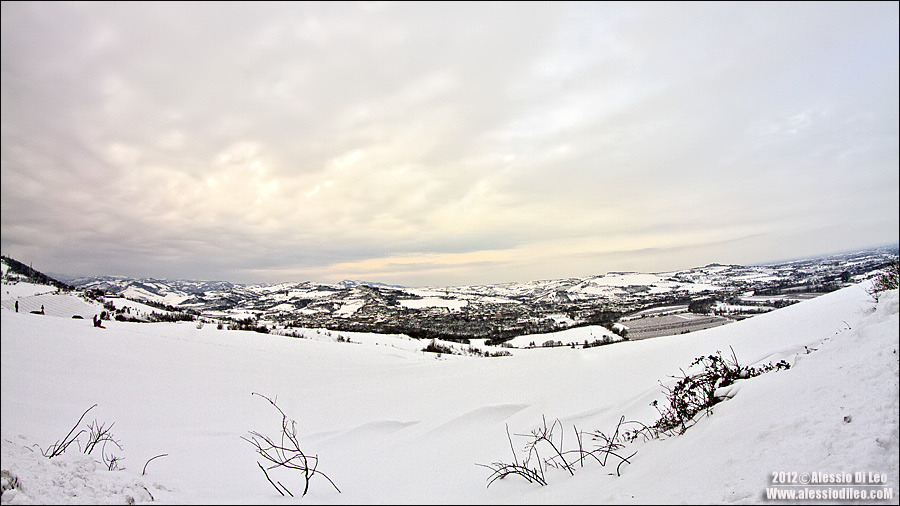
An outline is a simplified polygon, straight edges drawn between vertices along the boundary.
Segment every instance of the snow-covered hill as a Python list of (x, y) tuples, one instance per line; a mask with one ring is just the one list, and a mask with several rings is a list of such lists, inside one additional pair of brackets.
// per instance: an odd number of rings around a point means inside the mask
[[(475, 338), (507, 339), (529, 333), (553, 332), (580, 326), (610, 324), (622, 317), (650, 308), (678, 305), (687, 308), (691, 301), (712, 298), (725, 313), (743, 312), (734, 319), (747, 317), (864, 280), (896, 256), (896, 248), (875, 249), (766, 266), (711, 265), (678, 271), (658, 273), (614, 272), (594, 276), (486, 285), (412, 288), (358, 281), (345, 281), (335, 284), (288, 282), (273, 284), (236, 284), (220, 281), (133, 279), (112, 276), (66, 279), (80, 289), (95, 289), (219, 321), (254, 318), (271, 327), (327, 327), (335, 330), (410, 334), (418, 337), (460, 340)], [(680, 327), (661, 323), (658, 330), (644, 335), (676, 333)], [(683, 331), (693, 331), (708, 325), (693, 324)], [(709, 324), (725, 324), (724, 317)]]
[[(253, 446), (243, 439), (253, 431), (278, 437), (282, 415), (254, 392), (269, 396), (297, 425), (297, 435), (306, 453), (318, 456), (318, 469), (335, 482), (340, 493), (319, 475), (312, 478), (305, 502), (330, 504), (419, 503), (581, 503), (770, 503), (766, 494), (849, 489), (867, 493), (888, 490), (895, 505), (898, 497), (898, 292), (884, 292), (877, 306), (862, 283), (741, 322), (689, 334), (587, 348), (508, 349), (513, 355), (493, 358), (424, 353), (420, 342), (401, 335), (359, 334), (306, 330), (301, 338), (218, 329), (189, 322), (148, 324), (109, 322), (106, 329), (93, 328), (90, 321), (2, 310), (2, 412), (3, 503), (298, 503), (303, 481), (294, 470), (274, 469), (268, 472), (299, 498), (282, 497), (261, 472)], [(513, 448), (521, 463), (526, 434), (558, 419), (565, 432), (564, 447), (576, 445), (573, 429), (611, 433), (622, 416), (650, 424), (659, 416), (650, 402), (664, 400), (663, 389), (697, 357), (731, 349), (745, 366), (787, 360), (793, 367), (736, 382), (726, 400), (681, 436), (628, 443), (627, 455), (636, 452), (617, 477), (615, 466), (586, 461), (573, 472), (548, 468), (544, 487), (512, 475), (487, 487), (490, 470), (478, 465), (513, 460)], [(106, 423), (121, 448), (105, 447), (123, 469), (109, 472), (100, 454), (83, 455), (75, 444), (62, 455), (49, 460), (40, 454), (72, 430), (80, 415), (96, 403), (81, 424)], [(886, 478), (887, 483), (773, 483), (779, 472), (809, 482), (810, 473)]]

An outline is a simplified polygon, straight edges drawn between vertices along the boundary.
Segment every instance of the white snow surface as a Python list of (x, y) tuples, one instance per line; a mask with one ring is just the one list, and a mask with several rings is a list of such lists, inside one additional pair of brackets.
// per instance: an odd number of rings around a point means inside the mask
[(524, 348), (534, 342), (536, 346), (540, 346), (545, 342), (549, 340), (562, 342), (565, 346), (574, 343), (577, 345), (581, 344), (585, 341), (592, 343), (596, 340), (608, 337), (610, 341), (616, 342), (622, 340), (620, 336), (599, 325), (577, 327), (564, 330), (539, 334), (526, 334), (512, 338), (507, 343), (518, 348)]
[[(91, 321), (2, 310), (2, 412), (2, 462), (4, 489), (2, 503), (321, 504), (442, 504), (765, 503), (773, 473), (871, 473), (886, 475), (892, 498), (865, 504), (898, 503), (898, 292), (884, 292), (876, 305), (863, 283), (733, 324), (697, 332), (589, 348), (508, 349), (513, 355), (491, 358), (424, 353), (420, 343), (403, 336), (339, 333), (355, 342), (337, 342), (311, 330), (312, 339), (195, 326), (192, 322), (144, 324), (109, 321), (105, 330), (92, 327)], [(793, 367), (736, 382), (728, 399), (680, 436), (629, 443), (624, 451), (635, 454), (617, 477), (615, 466), (586, 462), (571, 475), (562, 469), (549, 469), (544, 487), (512, 475), (487, 486), (490, 470), (477, 465), (513, 461), (507, 427), (520, 462), (526, 433), (558, 419), (565, 430), (565, 448), (576, 444), (572, 430), (613, 432), (620, 417), (652, 424), (659, 416), (650, 401), (665, 401), (660, 382), (667, 385), (697, 357), (732, 350), (744, 366), (786, 359)], [(294, 421), (304, 451), (319, 458), (318, 468), (340, 488), (340, 494), (322, 476), (313, 476), (305, 498), (298, 472), (278, 468), (268, 472), (298, 497), (282, 497), (260, 471), (253, 446), (243, 439), (253, 430), (276, 438), (281, 432), (281, 414), (254, 392), (269, 396)], [(113, 449), (124, 469), (109, 472), (98, 454), (84, 455), (75, 445), (51, 460), (40, 454), (64, 436), (93, 404), (80, 428), (95, 420), (109, 425), (122, 450)], [(796, 502), (847, 503), (837, 500)]]
[(121, 295), (128, 298), (153, 301), (169, 305), (177, 305), (188, 299), (190, 297), (178, 294), (166, 293), (163, 295), (159, 295), (137, 287), (129, 287), (121, 293)]
[(399, 303), (404, 307), (420, 309), (420, 308), (433, 307), (444, 307), (454, 311), (458, 311), (463, 307), (467, 305), (468, 301), (464, 300), (435, 297), (426, 297), (419, 299), (399, 299)]
[(692, 293), (707, 290), (715, 290), (720, 288), (714, 285), (703, 283), (686, 283), (669, 281), (667, 274), (631, 273), (610, 273), (596, 277), (570, 290), (576, 292), (581, 292), (593, 294), (603, 294), (608, 293), (610, 288), (647, 287), (650, 294), (663, 293), (673, 290), (686, 290)]

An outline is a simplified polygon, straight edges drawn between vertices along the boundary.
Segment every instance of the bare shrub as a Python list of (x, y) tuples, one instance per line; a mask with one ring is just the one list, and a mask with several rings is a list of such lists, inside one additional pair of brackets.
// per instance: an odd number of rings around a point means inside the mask
[[(88, 412), (98, 405), (94, 404), (84, 411), (76, 423), (64, 437), (51, 445), (46, 449), (41, 449), (42, 455), (48, 458), (53, 458), (63, 454), (74, 442), (83, 454), (92, 455), (99, 446), (101, 460), (108, 470), (112, 471), (125, 469), (120, 465), (124, 458), (113, 453), (115, 449), (123, 451), (121, 443), (115, 439), (111, 431), (115, 423), (106, 424), (95, 420), (82, 429), (77, 429)], [(114, 448), (107, 451), (107, 445)], [(82, 435), (84, 440), (84, 446), (82, 447)]]
[[(492, 470), (492, 474), (488, 478), (488, 487), (497, 480), (510, 475), (518, 475), (530, 483), (547, 484), (546, 471), (550, 468), (562, 469), (573, 475), (577, 467), (584, 467), (585, 460), (592, 460), (604, 467), (609, 463), (609, 457), (613, 457), (616, 464), (616, 475), (620, 475), (621, 465), (629, 462), (636, 452), (626, 457), (618, 452), (625, 447), (619, 440), (620, 429), (625, 420), (624, 415), (620, 420), (613, 435), (609, 437), (598, 431), (591, 433), (580, 432), (573, 424), (573, 430), (577, 446), (571, 449), (565, 449), (562, 425), (557, 418), (549, 427), (544, 416), (542, 426), (533, 430), (528, 434), (515, 434), (526, 438), (525, 457), (520, 464), (507, 425), (507, 435), (514, 458), (512, 463), (500, 461), (488, 465), (476, 464)], [(599, 442), (592, 450), (584, 447), (584, 439), (586, 435)], [(547, 457), (541, 456), (542, 450)]]
[(17, 476), (13, 474), (9, 471), (4, 469), (5, 470), (0, 471), (0, 495), (7, 490), (11, 490), (18, 489), (20, 485)]
[(303, 497), (308, 491), (310, 479), (317, 474), (325, 478), (340, 494), (340, 490), (329, 477), (317, 469), (318, 463), (318, 456), (307, 456), (300, 447), (295, 421), (287, 417), (280, 407), (271, 399), (254, 391), (251, 395), (258, 395), (270, 403), (282, 415), (282, 432), (277, 442), (272, 438), (255, 431), (250, 431), (251, 438), (242, 436), (242, 439), (250, 443), (255, 447), (258, 454), (271, 463), (268, 467), (264, 467), (259, 461), (257, 463), (269, 482), (283, 497), (286, 493), (292, 497), (295, 496), (279, 481), (272, 481), (267, 470), (279, 468), (285, 468), (299, 471), (304, 481)]
[[(497, 461), (489, 465), (477, 464), (493, 471), (488, 478), (488, 487), (497, 480), (510, 475), (518, 475), (530, 483), (547, 484), (546, 470), (550, 468), (563, 469), (573, 476), (576, 467), (584, 467), (585, 461), (593, 461), (604, 467), (611, 461), (616, 464), (616, 476), (621, 475), (621, 466), (626, 463), (630, 464), (637, 451), (626, 456), (625, 447), (639, 438), (646, 441), (664, 436), (678, 436), (697, 422), (699, 413), (712, 414), (712, 407), (726, 398), (715, 395), (718, 389), (731, 384), (740, 379), (753, 377), (771, 371), (789, 369), (791, 364), (783, 360), (754, 367), (740, 366), (733, 349), (731, 359), (722, 358), (720, 350), (710, 355), (696, 358), (690, 367), (701, 366), (700, 371), (693, 374), (683, 373), (673, 387), (664, 387), (664, 392), (669, 403), (668, 407), (660, 408), (659, 402), (655, 400), (650, 404), (660, 413), (660, 417), (652, 426), (621, 417), (613, 432), (608, 434), (601, 431), (581, 432), (573, 425), (576, 447), (568, 449), (564, 446), (562, 426), (558, 419), (548, 427), (545, 417), (542, 426), (528, 434), (515, 434), (527, 438), (524, 449), (526, 457), (519, 462), (507, 425), (507, 435), (514, 458), (512, 462)], [(594, 442), (593, 448), (585, 448), (586, 437)]]
[(740, 366), (732, 347), (732, 359), (723, 358), (720, 351), (710, 355), (698, 357), (692, 362), (691, 367), (702, 366), (701, 370), (694, 374), (687, 374), (682, 370), (682, 375), (673, 387), (664, 387), (664, 393), (670, 405), (661, 409), (658, 402), (654, 400), (651, 404), (660, 414), (660, 418), (650, 429), (657, 432), (654, 437), (660, 433), (671, 436), (683, 433), (698, 421), (697, 415), (703, 413), (708, 415), (712, 414), (712, 407), (724, 399), (714, 395), (717, 389), (733, 384), (737, 380), (753, 377), (775, 370), (785, 370), (790, 368), (790, 364), (783, 360), (776, 363), (770, 363), (757, 367)]
[(101, 446), (101, 459), (109, 471), (125, 469), (119, 466), (119, 462), (125, 459), (115, 455), (111, 452), (106, 452), (106, 446), (108, 442), (117, 447), (119, 451), (123, 450), (121, 444), (113, 438), (111, 431), (114, 423), (108, 425), (95, 421), (88, 425), (87, 440), (83, 453), (91, 455), (98, 444)]
[(85, 415), (98, 404), (94, 404), (84, 412), (73, 427), (66, 436), (49, 446), (46, 450), (40, 449), (43, 455), (48, 458), (53, 458), (64, 453), (66, 450), (85, 430), (83, 429), (77, 432), (75, 432)]
[(894, 259), (874, 277), (872, 286), (869, 289), (869, 294), (877, 301), (880, 295), (883, 291), (896, 289), (900, 288), (900, 259)]
[(88, 425), (88, 437), (82, 453), (91, 454), (98, 444), (104, 445), (108, 442), (112, 442), (121, 449), (120, 444), (114, 440), (111, 431), (114, 423), (107, 426), (105, 423), (100, 423), (95, 419), (92, 423)]

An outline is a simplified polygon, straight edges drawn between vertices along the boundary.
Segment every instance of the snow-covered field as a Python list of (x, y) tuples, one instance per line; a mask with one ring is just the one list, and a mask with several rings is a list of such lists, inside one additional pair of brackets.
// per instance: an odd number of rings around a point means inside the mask
[(465, 300), (438, 298), (440, 297), (426, 297), (428, 298), (416, 299), (402, 299), (398, 302), (403, 306), (409, 308), (416, 308), (416, 309), (428, 307), (444, 307), (449, 309), (447, 310), (458, 311), (469, 303)]
[[(851, 489), (869, 492), (891, 489), (891, 499), (861, 503), (898, 503), (898, 292), (884, 292), (877, 306), (861, 284), (733, 324), (694, 333), (583, 349), (559, 348), (509, 349), (513, 356), (486, 358), (420, 352), (425, 344), (403, 336), (339, 333), (354, 342), (336, 342), (337, 335), (308, 330), (306, 339), (218, 329), (189, 322), (144, 324), (109, 321), (105, 330), (92, 327), (91, 321), (13, 311), (8, 304), (15, 295), (3, 286), (2, 333), (2, 462), (4, 489), (2, 503), (338, 503), (342, 504), (529, 503), (765, 503), (776, 472), (807, 479), (813, 473), (885, 476), (887, 483), (856, 483)], [(565, 430), (564, 447), (575, 445), (574, 430), (612, 432), (621, 416), (651, 424), (659, 417), (651, 402), (665, 400), (662, 388), (696, 357), (732, 350), (744, 366), (785, 359), (794, 366), (735, 383), (732, 396), (681, 436), (629, 443), (626, 455), (637, 452), (616, 476), (615, 466), (586, 462), (571, 475), (563, 469), (549, 469), (543, 487), (513, 475), (487, 486), (490, 470), (477, 464), (514, 461), (507, 428), (520, 462), (526, 433), (558, 419)], [(298, 497), (282, 497), (260, 471), (254, 447), (244, 439), (252, 430), (275, 438), (281, 433), (281, 415), (256, 392), (271, 398), (295, 423), (305, 453), (319, 456), (318, 467), (341, 491), (316, 475), (303, 499), (300, 473), (279, 468), (268, 472)], [(108, 471), (99, 453), (81, 454), (76, 444), (52, 460), (40, 454), (72, 430), (81, 415), (94, 404), (79, 427), (95, 421), (107, 425), (122, 448), (106, 447), (125, 469)], [(845, 484), (773, 487), (781, 491), (848, 489)], [(796, 502), (847, 503), (839, 500)]]

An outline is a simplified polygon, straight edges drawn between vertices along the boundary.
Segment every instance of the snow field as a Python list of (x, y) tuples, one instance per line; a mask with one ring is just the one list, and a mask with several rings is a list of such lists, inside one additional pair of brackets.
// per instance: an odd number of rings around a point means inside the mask
[[(885, 472), (897, 500), (898, 464), (898, 334), (897, 291), (884, 293), (877, 309), (861, 284), (734, 324), (692, 333), (583, 349), (510, 349), (512, 356), (488, 358), (436, 355), (419, 351), (426, 343), (395, 336), (338, 333), (358, 343), (340, 343), (319, 337), (306, 339), (228, 330), (186, 322), (150, 324), (108, 322), (108, 329), (96, 329), (87, 321), (2, 311), (2, 414), (3, 468), (19, 478), (20, 487), (3, 495), (3, 503), (55, 503), (149, 501), (160, 503), (287, 503), (260, 473), (253, 447), (240, 438), (252, 430), (276, 436), (280, 429), (280, 414), (253, 391), (271, 397), (295, 421), (305, 451), (320, 457), (318, 468), (338, 484), (339, 494), (322, 478), (314, 478), (304, 502), (340, 504), (381, 503), (761, 503), (774, 471)], [(659, 416), (649, 402), (664, 399), (661, 388), (697, 357), (733, 348), (742, 366), (786, 359), (794, 367), (735, 383), (732, 397), (680, 437), (629, 444), (636, 454), (617, 477), (609, 466), (587, 465), (572, 476), (561, 470), (548, 470), (548, 487), (539, 487), (513, 475), (486, 487), (489, 470), (475, 465), (512, 460), (507, 426), (520, 459), (523, 439), (518, 436), (559, 418), (568, 446), (574, 443), (573, 428), (611, 432), (622, 415), (651, 425)], [(109, 471), (74, 451), (49, 461), (35, 452), (62, 438), (88, 406), (97, 403), (87, 418), (114, 424), (113, 433), (122, 444), (125, 470)], [(272, 474), (294, 492), (303, 488), (296, 476), (275, 470)], [(150, 457), (168, 454), (149, 463), (146, 477), (140, 471)]]

